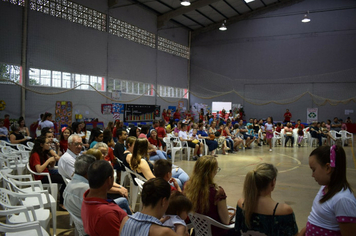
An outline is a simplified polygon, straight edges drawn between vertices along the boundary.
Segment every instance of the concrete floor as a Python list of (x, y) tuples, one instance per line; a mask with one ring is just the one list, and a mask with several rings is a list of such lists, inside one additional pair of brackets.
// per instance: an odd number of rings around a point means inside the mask
[[(219, 185), (223, 187), (227, 195), (227, 202), (229, 206), (235, 206), (238, 199), (242, 197), (243, 184), (245, 174), (252, 169), (259, 163), (266, 162), (271, 163), (277, 166), (279, 173), (277, 177), (277, 184), (272, 196), (277, 202), (284, 202), (290, 205), (294, 211), (299, 229), (303, 228), (307, 222), (307, 218), (310, 212), (313, 200), (320, 187), (311, 175), (312, 173), (308, 163), (308, 159), (309, 155), (314, 148), (308, 147), (293, 147), (295, 148), (276, 146), (271, 153), (266, 145), (262, 147), (255, 147), (249, 150), (241, 150), (235, 154), (223, 155), (219, 155), (218, 160), (219, 166), (221, 170), (215, 178), (215, 182)], [(356, 191), (356, 169), (352, 149), (350, 145), (344, 148), (347, 156), (347, 178), (353, 189)], [(57, 227), (57, 235), (74, 235), (73, 229), (69, 227), (69, 217), (67, 212), (58, 212), (57, 217), (58, 226)], [(181, 167), (190, 175), (194, 165), (195, 161), (178, 160), (174, 163)], [(356, 148), (353, 148), (355, 154)]]

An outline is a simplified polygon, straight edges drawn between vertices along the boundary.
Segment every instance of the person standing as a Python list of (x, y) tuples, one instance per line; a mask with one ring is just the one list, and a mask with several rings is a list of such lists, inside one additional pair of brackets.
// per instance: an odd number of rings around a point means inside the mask
[(290, 122), (292, 115), (289, 110), (290, 109), (286, 109), (286, 111), (284, 115), (284, 123), (286, 123)]

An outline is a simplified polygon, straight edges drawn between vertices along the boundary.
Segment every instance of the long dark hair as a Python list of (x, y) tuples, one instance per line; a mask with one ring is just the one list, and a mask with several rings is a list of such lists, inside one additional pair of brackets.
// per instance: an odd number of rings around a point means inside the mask
[(91, 144), (95, 139), (97, 137), (101, 134), (102, 134), (102, 130), (100, 128), (96, 127), (91, 130), (91, 134), (89, 140), (89, 144)]
[(138, 137), (136, 132), (138, 131), (135, 131), (139, 128), (135, 127), (131, 127), (129, 132), (128, 136), (133, 136)]
[[(21, 123), (24, 119), (24, 117), (22, 116), (18, 119), (18, 123), (20, 126), (21, 128)], [(26, 127), (26, 125), (24, 122), (24, 127)]]
[[(330, 167), (334, 169), (331, 175), (327, 193), (320, 199), (320, 203), (323, 203), (330, 199), (337, 193), (343, 190), (349, 189), (351, 192), (353, 191), (347, 180), (346, 175), (346, 155), (344, 149), (340, 146), (336, 146), (335, 151), (335, 167)], [(311, 152), (310, 156), (314, 156), (319, 164), (323, 167), (327, 164), (330, 164), (330, 146), (320, 146)]]
[(31, 157), (32, 155), (32, 154), (37, 153), (39, 155), (41, 164), (46, 163), (44, 162), (48, 159), (47, 158), (48, 151), (43, 151), (43, 146), (40, 145), (44, 145), (46, 142), (46, 137), (44, 136), (39, 136), (39, 138), (38, 136), (34, 142), (34, 146), (31, 152)]
[(47, 121), (47, 118), (52, 116), (52, 114), (48, 112), (46, 112), (43, 116), (42, 121), (43, 123), (46, 119)]
[(130, 162), (130, 167), (131, 165), (132, 170), (136, 171), (138, 167), (141, 162), (141, 158), (146, 158), (147, 160), (148, 154), (148, 143), (147, 139), (143, 138), (136, 139), (132, 155)]

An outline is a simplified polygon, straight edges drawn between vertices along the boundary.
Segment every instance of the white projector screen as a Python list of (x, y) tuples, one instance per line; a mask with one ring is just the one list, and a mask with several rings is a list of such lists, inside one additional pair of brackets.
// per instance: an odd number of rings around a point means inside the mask
[(221, 111), (223, 109), (225, 109), (227, 113), (231, 110), (232, 106), (232, 103), (230, 102), (212, 102), (212, 112), (215, 113)]

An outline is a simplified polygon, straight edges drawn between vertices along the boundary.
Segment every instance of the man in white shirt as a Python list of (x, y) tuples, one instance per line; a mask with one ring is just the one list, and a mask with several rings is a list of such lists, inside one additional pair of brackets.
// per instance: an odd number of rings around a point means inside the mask
[[(200, 142), (196, 144), (191, 141), (194, 139), (188, 138), (188, 135), (186, 131), (187, 129), (187, 124), (183, 123), (182, 122), (181, 129), (178, 135), (179, 138), (181, 142), (187, 141), (187, 143), (188, 147), (193, 148), (194, 148), (193, 160), (197, 160), (197, 153), (201, 145), (200, 146)], [(202, 149), (201, 152), (199, 153), (202, 153)]]
[(83, 144), (82, 139), (79, 135), (75, 134), (72, 134), (68, 139), (68, 147), (67, 152), (63, 154), (59, 160), (58, 165), (58, 172), (64, 177), (68, 179), (71, 179), (74, 172), (74, 164), (76, 159), (79, 155), (82, 149)]
[(64, 201), (64, 205), (69, 212), (74, 215), (81, 220), (81, 208), (83, 199), (83, 195), (85, 191), (89, 189), (89, 184), (87, 178), (87, 174), (89, 167), (92, 163), (96, 161), (95, 156), (85, 154), (80, 156), (76, 159), (75, 166), (75, 172), (71, 181), (67, 185), (63, 193)]

